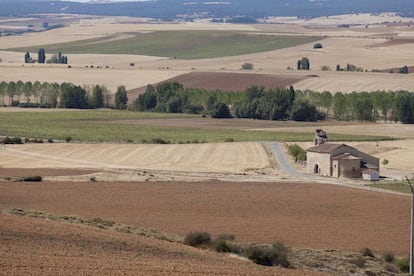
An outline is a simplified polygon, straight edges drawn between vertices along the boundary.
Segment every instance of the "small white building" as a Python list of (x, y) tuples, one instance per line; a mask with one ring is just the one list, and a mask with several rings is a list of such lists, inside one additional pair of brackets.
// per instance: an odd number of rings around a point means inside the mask
[(374, 180), (379, 178), (379, 159), (375, 157), (362, 152), (354, 148), (344, 144), (324, 143), (307, 149), (307, 172), (323, 176), (357, 178), (362, 178), (365, 171), (365, 179)]

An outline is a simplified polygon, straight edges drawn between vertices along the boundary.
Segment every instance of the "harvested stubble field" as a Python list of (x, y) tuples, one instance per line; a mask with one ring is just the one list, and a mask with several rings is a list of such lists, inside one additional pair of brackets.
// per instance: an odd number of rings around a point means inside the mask
[(35, 168), (94, 168), (101, 169), (116, 168), (129, 169), (196, 172), (227, 173), (241, 173), (251, 170), (257, 170), (270, 168), (271, 164), (268, 156), (263, 146), (259, 143), (241, 143), (201, 144), (181, 145), (132, 145), (110, 144), (68, 144), (64, 143), (44, 144), (8, 145), (0, 151), (0, 165), (4, 168), (14, 168), (18, 167)]
[[(348, 63), (369, 71), (413, 65), (414, 61), (411, 57), (413, 32), (411, 27), (390, 27), (379, 25), (374, 28), (338, 28), (325, 26), (321, 28), (307, 28), (295, 25), (250, 25), (198, 23), (174, 24), (118, 24), (116, 18), (76, 24), (63, 28), (40, 33), (0, 38), (0, 49), (14, 48), (16, 44), (25, 47), (24, 52), (31, 47), (37, 51), (39, 44), (45, 41), (54, 41), (58, 43), (70, 43), (81, 40), (93, 40), (82, 46), (95, 47), (106, 45), (116, 45), (110, 49), (118, 49), (116, 54), (106, 55), (99, 55), (95, 52), (88, 54), (68, 54), (72, 69), (56, 70), (59, 66), (49, 65), (30, 67), (23, 70), (13, 70), (17, 66), (21, 69), (23, 57), (22, 52), (0, 52), (0, 56), (3, 60), (0, 67), (0, 74), (5, 80), (46, 81), (43, 76), (48, 76), (48, 81), (71, 81), (80, 85), (104, 84), (114, 90), (116, 86), (124, 84), (129, 89), (145, 86), (150, 83), (156, 83), (195, 70), (213, 72), (239, 72), (242, 64), (246, 62), (254, 63), (255, 72), (265, 74), (282, 75), (289, 74), (296, 78), (312, 74), (320, 77), (308, 78), (296, 84), (297, 88), (317, 90), (321, 92), (327, 90), (332, 92), (341, 91), (346, 92), (359, 91), (412, 89), (414, 81), (412, 77), (399, 74), (371, 73), (329, 72), (321, 71), (321, 67), (325, 65), (334, 70), (338, 63), (343, 67)], [(139, 33), (152, 38), (156, 41), (162, 35), (177, 37), (181, 34), (194, 34), (198, 30), (205, 30), (204, 34), (216, 34), (220, 37), (241, 32), (248, 36), (271, 41), (273, 36), (295, 37), (302, 36), (304, 40), (319, 37), (324, 49), (313, 49), (313, 42), (295, 46), (269, 51), (263, 48), (263, 43), (257, 43), (244, 54), (234, 52), (234, 41), (239, 41), (240, 37), (232, 37), (226, 47), (217, 47), (213, 42), (218, 39), (211, 39), (202, 47), (210, 48), (203, 52), (214, 52), (211, 56), (222, 56), (218, 58), (206, 58), (189, 60), (170, 59), (178, 54), (159, 49), (157, 56), (167, 55), (168, 59), (151, 56), (133, 55), (119, 55), (123, 40), (136, 39), (130, 37)], [(286, 68), (296, 68), (297, 59), (308, 57), (311, 62), (311, 72), (300, 72)], [(175, 46), (186, 55), (194, 54), (194, 49)], [(393, 44), (388, 42), (399, 38), (404, 39), (404, 43)], [(86, 65), (95, 65), (93, 70), (84, 71)], [(96, 66), (110, 67), (104, 70), (95, 68)], [(39, 75), (38, 70), (49, 70)], [(227, 56), (225, 55), (237, 54), (237, 56)], [(115, 35), (120, 39), (112, 39)], [(249, 44), (248, 40), (243, 45)], [(152, 51), (155, 47), (149, 47)]]
[(191, 231), (206, 231), (214, 235), (225, 233), (234, 234), (237, 240), (243, 242), (268, 243), (279, 241), (296, 248), (316, 248), (336, 249), (355, 252), (367, 246), (377, 253), (391, 251), (398, 255), (408, 254), (409, 236), (409, 197), (352, 189), (330, 185), (301, 183), (273, 183), (189, 182), (93, 183), (46, 183), (0, 183), (0, 208), (19, 208), (41, 210), (56, 214), (70, 214), (89, 218), (97, 217), (122, 223), (147, 228), (153, 228), (163, 232), (184, 235)]
[(322, 274), (295, 270), (289, 270), (276, 267), (265, 267), (256, 265), (248, 261), (209, 251), (197, 249), (183, 245), (140, 236), (116, 232), (83, 225), (76, 225), (40, 219), (0, 214), (0, 274), (9, 275), (122, 275), (209, 275), (213, 274), (224, 275), (319, 275)]

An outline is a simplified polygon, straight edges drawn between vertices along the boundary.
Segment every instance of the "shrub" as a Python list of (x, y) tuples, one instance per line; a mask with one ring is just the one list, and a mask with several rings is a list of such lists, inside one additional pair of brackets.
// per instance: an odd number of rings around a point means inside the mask
[(367, 256), (372, 257), (374, 258), (375, 256), (371, 249), (367, 248), (363, 248), (361, 251), (362, 256)]
[(234, 241), (235, 237), (234, 235), (222, 234), (224, 235), (219, 235), (213, 242), (212, 247), (213, 247), (215, 251), (220, 252), (229, 253), (227, 252), (239, 253), (241, 248), (231, 243), (228, 242), (230, 241)]
[(48, 143), (54, 143), (53, 139), (49, 138), (48, 141)]
[(187, 234), (184, 240), (184, 244), (196, 247), (201, 246), (206, 246), (211, 244), (211, 238), (209, 233), (205, 232), (192, 232), (188, 234)]
[(306, 151), (298, 145), (297, 144), (293, 144), (288, 147), (288, 153), (295, 158), (295, 162), (300, 161), (306, 161)]
[(392, 263), (394, 262), (395, 258), (394, 254), (391, 252), (386, 252), (383, 254), (383, 258), (385, 262)]
[(389, 272), (396, 273), (397, 273), (397, 270), (394, 265), (388, 263), (384, 265), (384, 269)]
[(329, 66), (325, 65), (323, 65), (322, 67), (321, 65), (321, 70), (324, 71), (331, 71), (331, 68)]
[(151, 143), (156, 144), (169, 144), (170, 142), (165, 140), (161, 138), (153, 138), (152, 140), (151, 138)]
[(384, 166), (388, 164), (389, 164), (389, 160), (385, 159), (382, 161), (382, 163)]
[(289, 263), (287, 258), (288, 252), (287, 248), (281, 243), (275, 243), (272, 247), (268, 248), (269, 247), (250, 246), (245, 249), (245, 256), (257, 264), (269, 266), (278, 265), (285, 267), (289, 267)]
[(66, 137), (66, 139), (65, 139), (68, 144), (72, 139), (72, 137), (68, 136), (70, 137)]
[(224, 142), (234, 142), (234, 138), (225, 138)]
[(20, 137), (15, 137), (9, 138), (11, 137), (6, 137), (4, 138), (2, 143), (7, 144), (21, 144), (23, 143)]
[(355, 258), (349, 261), (351, 262), (349, 263), (353, 264), (359, 268), (360, 268), (364, 267), (366, 262), (364, 258), (361, 256), (359, 256)]
[(40, 182), (42, 181), (42, 177), (40, 176), (26, 176), (28, 177), (24, 177), (23, 180), (23, 181), (28, 182)]
[(407, 272), (405, 273), (409, 272), (409, 257), (405, 257), (400, 259), (397, 261), (397, 266), (401, 272)]
[(323, 45), (321, 43), (318, 43), (314, 44), (313, 48), (315, 49), (319, 49), (323, 48)]
[(215, 240), (213, 243), (213, 247), (215, 251), (220, 252), (221, 252), (225, 253), (232, 252), (230, 245), (224, 240)]
[(254, 67), (255, 66), (251, 63), (243, 63), (241, 68), (244, 70), (252, 70)]

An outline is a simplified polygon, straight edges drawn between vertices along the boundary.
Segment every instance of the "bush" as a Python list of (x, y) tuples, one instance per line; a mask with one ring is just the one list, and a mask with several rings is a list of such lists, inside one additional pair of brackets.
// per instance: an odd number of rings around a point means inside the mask
[(295, 162), (300, 161), (306, 161), (306, 151), (298, 145), (297, 144), (293, 144), (288, 147), (288, 153), (295, 158)]
[(54, 143), (53, 139), (49, 138), (48, 141), (48, 143)]
[(319, 49), (323, 48), (323, 45), (321, 43), (318, 43), (314, 44), (313, 48), (315, 49)]
[(251, 63), (243, 63), (241, 68), (244, 70), (252, 70), (254, 67), (255, 66)]
[(213, 247), (215, 251), (220, 252), (229, 253), (227, 252), (232, 252), (237, 254), (241, 252), (240, 247), (237, 246), (231, 243), (228, 242), (230, 241), (234, 241), (235, 237), (234, 235), (229, 235), (225, 234), (217, 237), (213, 242), (212, 247)]
[(382, 163), (384, 166), (388, 164), (389, 164), (389, 160), (385, 159), (382, 161)]
[(227, 242), (228, 241), (222, 240), (215, 240), (213, 243), (213, 247), (215, 251), (220, 252), (226, 253), (231, 252), (232, 252), (231, 247)]
[(15, 137), (9, 138), (11, 137), (6, 137), (4, 138), (2, 143), (7, 144), (21, 144), (23, 143), (20, 137)]
[(361, 256), (359, 256), (355, 258), (350, 261), (351, 264), (353, 264), (359, 268), (360, 268), (364, 267), (366, 262), (364, 258)]
[(24, 177), (23, 180), (23, 181), (28, 182), (40, 182), (42, 181), (42, 177), (40, 176), (26, 176), (28, 177)]
[(211, 244), (211, 238), (209, 233), (205, 232), (192, 232), (188, 234), (187, 234), (184, 240), (184, 244), (196, 247), (201, 246), (207, 246)]
[(156, 144), (169, 144), (170, 142), (165, 140), (161, 138), (153, 138), (152, 140), (151, 138), (151, 143)]
[(70, 137), (66, 137), (66, 139), (65, 139), (68, 144), (72, 139), (72, 137), (68, 136)]
[(257, 264), (269, 266), (278, 265), (285, 267), (289, 267), (290, 265), (287, 258), (288, 253), (288, 249), (281, 243), (276, 243), (270, 248), (254, 246), (250, 246), (245, 249), (245, 256)]
[(373, 252), (368, 248), (363, 248), (361, 251), (362, 256), (367, 256), (372, 257), (374, 258), (375, 256)]
[(388, 263), (384, 265), (384, 269), (389, 272), (396, 273), (398, 272), (394, 265)]
[(405, 272), (405, 273), (409, 272), (409, 257), (405, 257), (400, 259), (397, 261), (397, 266), (401, 272)]
[(393, 253), (391, 252), (385, 252), (383, 256), (384, 261), (389, 263), (393, 263), (395, 259), (395, 257)]
[(226, 138), (225, 137), (224, 142), (234, 142), (234, 138)]

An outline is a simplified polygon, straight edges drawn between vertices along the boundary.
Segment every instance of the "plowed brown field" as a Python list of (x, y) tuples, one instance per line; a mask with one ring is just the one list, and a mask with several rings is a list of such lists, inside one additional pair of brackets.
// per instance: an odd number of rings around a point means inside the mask
[(20, 208), (40, 210), (56, 214), (70, 214), (85, 217), (96, 217), (180, 235), (184, 235), (191, 231), (207, 231), (214, 235), (225, 233), (234, 234), (239, 241), (248, 242), (270, 243), (279, 240), (290, 246), (300, 248), (322, 248), (357, 251), (364, 247), (368, 247), (377, 252), (391, 251), (398, 254), (408, 254), (410, 204), (409, 197), (352, 189), (330, 185), (297, 183), (246, 183), (212, 182), (190, 182), (98, 183), (0, 183), (0, 208)]
[(318, 273), (313, 273), (295, 270), (289, 270), (276, 267), (265, 267), (256, 265), (251, 262), (239, 259), (205, 250), (196, 249), (191, 247), (130, 234), (125, 234), (83, 225), (74, 225), (38, 219), (0, 214), (0, 275), (190, 275), (322, 275)]
[[(294, 84), (306, 78), (304, 75), (270, 74), (239, 73), (217, 72), (191, 72), (169, 79), (163, 82), (178, 82), (187, 88), (199, 88), (211, 91), (217, 90), (228, 91), (243, 91), (254, 85), (263, 86), (269, 89), (284, 87)], [(128, 99), (132, 101), (145, 91), (146, 87), (147, 86), (128, 91)]]

